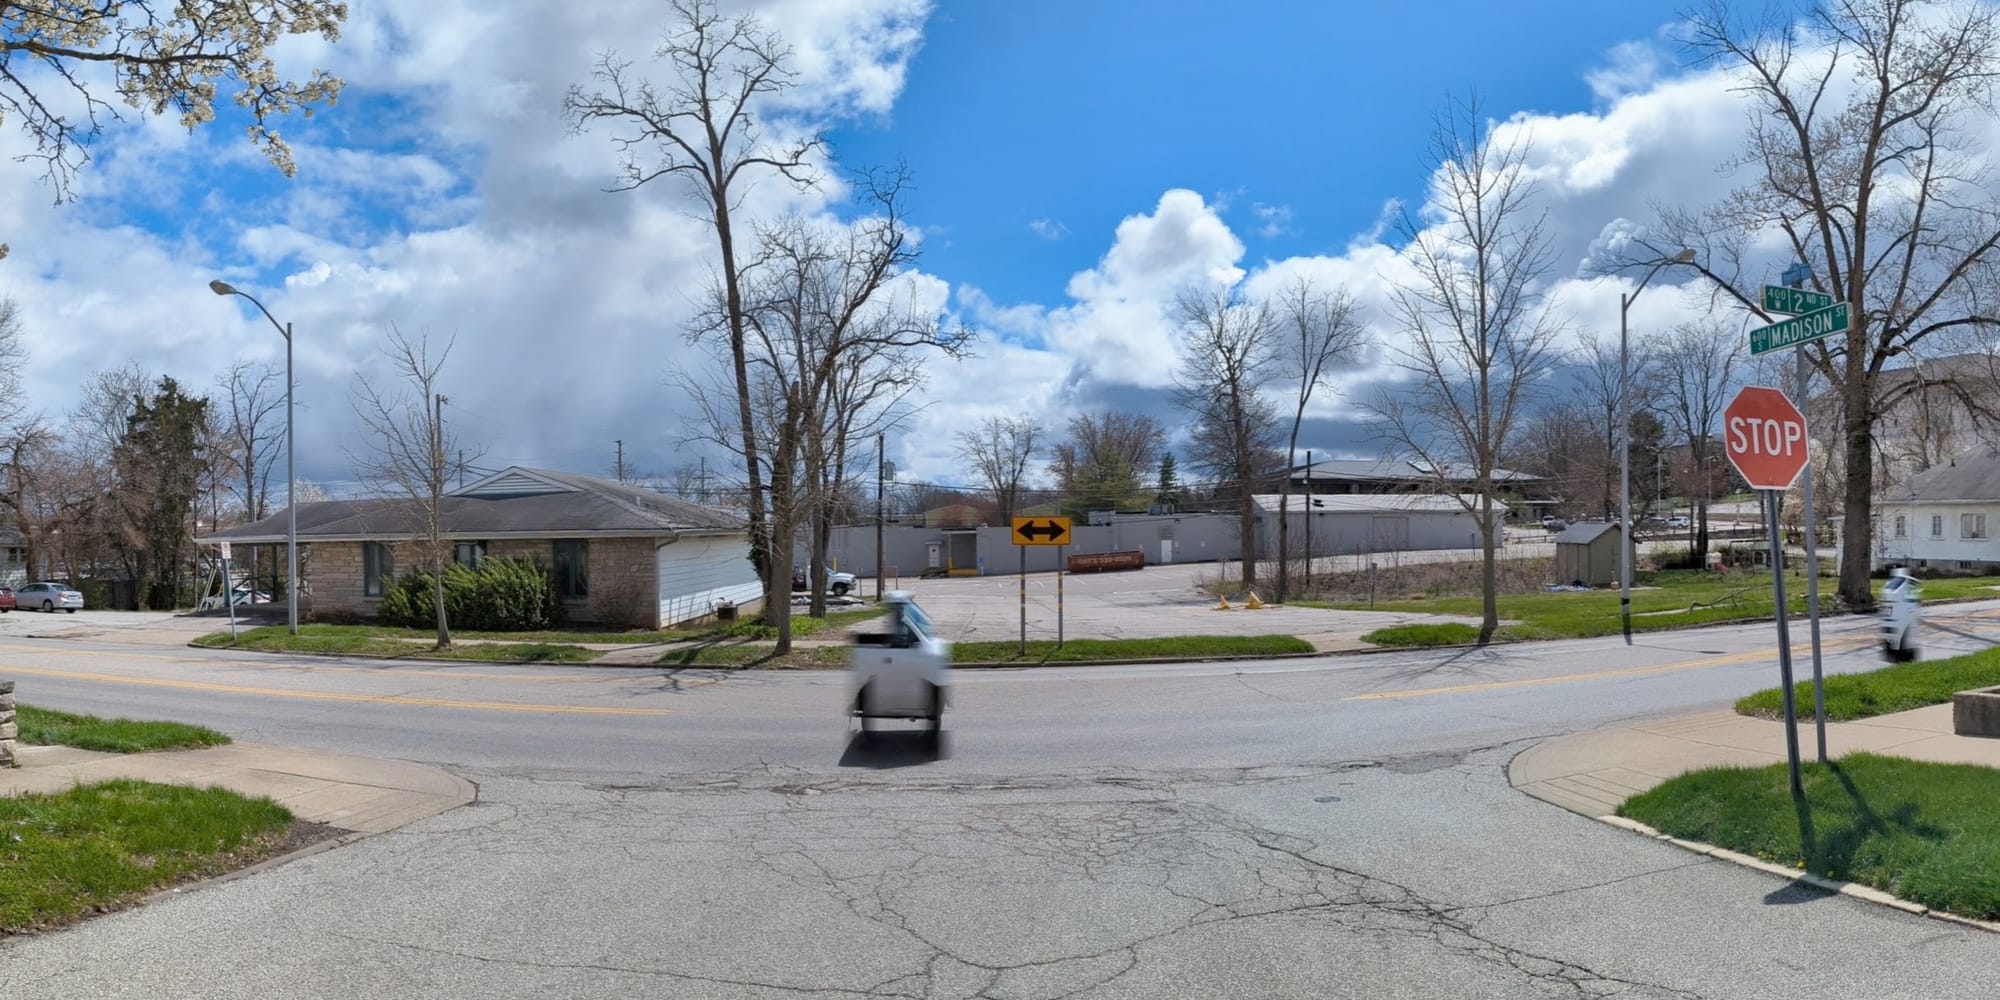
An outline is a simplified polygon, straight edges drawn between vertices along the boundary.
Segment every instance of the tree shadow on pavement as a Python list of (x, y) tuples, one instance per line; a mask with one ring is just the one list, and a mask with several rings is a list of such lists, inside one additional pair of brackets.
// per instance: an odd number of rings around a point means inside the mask
[(874, 769), (890, 769), (935, 763), (949, 757), (949, 733), (940, 732), (935, 734), (921, 730), (892, 730), (867, 733), (853, 733), (837, 766)]

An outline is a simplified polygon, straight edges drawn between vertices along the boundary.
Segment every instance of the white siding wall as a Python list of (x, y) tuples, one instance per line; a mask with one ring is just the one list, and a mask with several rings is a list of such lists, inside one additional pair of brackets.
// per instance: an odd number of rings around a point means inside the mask
[(762, 588), (749, 558), (750, 546), (747, 537), (686, 537), (658, 549), (659, 588), (662, 626), (667, 626), (704, 617), (713, 613), (717, 604), (726, 601), (740, 606), (749, 604), (761, 597)]
[[(1935, 569), (1981, 568), (2000, 563), (2000, 543), (1992, 537), (2000, 527), (2000, 503), (1920, 503), (1910, 504), (1884, 504), (1881, 509), (1876, 546), (1876, 565), (1924, 566)], [(1966, 537), (1962, 514), (1984, 515), (1986, 538)], [(1904, 536), (1894, 534), (1898, 516), (1906, 518)], [(1933, 517), (1941, 519), (1941, 533), (1932, 534)], [(1975, 564), (1962, 568), (1961, 563)]]

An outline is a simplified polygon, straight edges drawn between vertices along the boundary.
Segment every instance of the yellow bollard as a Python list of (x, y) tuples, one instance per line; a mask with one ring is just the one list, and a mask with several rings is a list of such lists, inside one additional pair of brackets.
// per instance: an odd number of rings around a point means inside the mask
[(1254, 592), (1251, 592), (1245, 607), (1251, 610), (1256, 610), (1264, 608), (1264, 604)]
[(1218, 605), (1212, 610), (1225, 611), (1232, 610), (1231, 605), (1227, 602), (1226, 597), (1218, 597)]

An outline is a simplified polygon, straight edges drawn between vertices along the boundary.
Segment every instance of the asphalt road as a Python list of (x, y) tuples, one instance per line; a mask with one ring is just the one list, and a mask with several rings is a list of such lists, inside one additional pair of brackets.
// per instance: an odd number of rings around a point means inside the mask
[[(1502, 772), (1512, 754), (1537, 739), (1630, 717), (1708, 708), (1776, 680), (1769, 626), (1545, 644), (1463, 652), (1241, 663), (961, 672), (942, 757), (893, 735), (868, 750), (847, 737), (840, 674), (712, 674), (582, 668), (436, 667), (227, 655), (88, 639), (0, 639), (0, 668), (31, 705), (202, 722), (257, 741), (439, 763), (481, 784), (480, 803), (378, 838), (40, 938), (0, 943), (7, 997), (673, 996), (678, 997), (1925, 997), (1966, 995), (2000, 963), (2000, 938), (1811, 892), (1613, 830), (1511, 791)], [(1927, 636), (1931, 656), (2000, 640), (2000, 602), (1954, 607)], [(1828, 620), (1829, 671), (1873, 668), (1869, 620)]]

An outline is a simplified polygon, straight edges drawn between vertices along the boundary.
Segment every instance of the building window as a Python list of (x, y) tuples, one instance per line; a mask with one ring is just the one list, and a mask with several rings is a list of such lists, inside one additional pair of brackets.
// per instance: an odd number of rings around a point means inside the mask
[(379, 597), (384, 594), (386, 585), (394, 579), (393, 552), (388, 544), (369, 542), (363, 544), (363, 596)]
[(558, 596), (565, 599), (580, 599), (588, 596), (588, 542), (584, 540), (558, 540), (553, 542), (553, 573)]
[(1943, 538), (1943, 515), (1932, 515), (1931, 519), (1930, 534), (1932, 538)]
[(1907, 538), (1907, 515), (1899, 515), (1894, 516), (1893, 529), (1893, 537), (1898, 538)]
[(1983, 539), (1987, 538), (1986, 518), (1984, 513), (1967, 513), (1960, 516), (1960, 536), (1964, 539)]
[(484, 560), (486, 556), (486, 543), (482, 541), (473, 542), (457, 542), (454, 547), (454, 561), (459, 565), (467, 568), (476, 570)]

